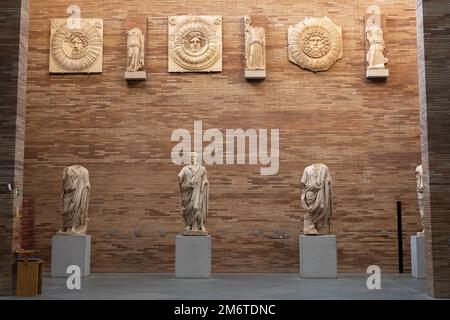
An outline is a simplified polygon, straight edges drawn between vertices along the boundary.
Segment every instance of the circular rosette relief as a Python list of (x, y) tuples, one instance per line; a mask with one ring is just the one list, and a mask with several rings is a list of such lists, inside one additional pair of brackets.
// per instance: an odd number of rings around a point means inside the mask
[(78, 28), (69, 28), (67, 24), (63, 23), (56, 28), (51, 39), (51, 54), (54, 61), (61, 69), (72, 72), (82, 72), (88, 70), (98, 60), (102, 53), (102, 36), (98, 29), (101, 29), (101, 25), (92, 25), (82, 20)]
[(182, 68), (191, 71), (202, 71), (208, 69), (218, 61), (221, 56), (221, 39), (218, 35), (217, 28), (221, 22), (218, 20), (213, 23), (200, 17), (188, 19), (174, 25), (174, 30), (170, 33), (169, 52), (170, 56), (175, 63)]
[(301, 67), (315, 72), (328, 70), (335, 62), (343, 56), (342, 29), (334, 24), (328, 17), (320, 18), (315, 18), (307, 17), (305, 20), (289, 28), (288, 35), (288, 49), (290, 61)]

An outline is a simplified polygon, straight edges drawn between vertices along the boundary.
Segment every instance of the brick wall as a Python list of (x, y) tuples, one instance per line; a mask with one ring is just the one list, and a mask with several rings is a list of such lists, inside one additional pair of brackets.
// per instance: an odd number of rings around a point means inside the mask
[[(298, 186), (301, 173), (308, 164), (323, 162), (330, 167), (334, 184), (334, 214), (331, 231), (338, 236), (339, 272), (363, 272), (370, 264), (379, 264), (384, 272), (397, 272), (396, 200), (402, 200), (404, 211), (405, 266), (409, 266), (409, 235), (420, 230), (414, 170), (421, 160), (420, 152), (415, 15), (415, 0), (389, 1), (381, 7), (391, 75), (386, 82), (370, 82), (365, 79), (364, 16), (371, 1), (196, 1), (194, 6), (192, 1), (78, 1), (83, 18), (104, 18), (104, 72), (100, 75), (48, 75), (50, 18), (65, 16), (66, 7), (74, 1), (45, 0), (32, 2), (31, 9), (25, 177), (25, 195), (35, 203), (35, 240), (46, 261), (50, 260), (51, 236), (62, 226), (59, 205), (62, 171), (65, 166), (79, 164), (88, 168), (91, 175), (90, 233), (93, 237), (92, 268), (94, 272), (116, 271), (131, 272), (174, 272), (175, 236), (184, 228), (179, 214), (177, 176), (180, 167), (172, 164), (170, 154), (175, 143), (169, 140), (174, 129), (183, 128), (193, 131), (194, 120), (203, 120), (203, 129), (280, 129), (280, 171), (276, 176), (260, 176), (259, 166), (243, 165), (207, 166), (210, 185), (210, 207), (207, 225), (213, 239), (213, 272), (294, 272), (298, 270), (298, 235), (302, 228), (303, 211), (300, 204)], [(217, 14), (223, 16), (223, 72), (216, 74), (168, 74), (167, 69), (167, 16), (176, 14)], [(344, 57), (327, 72), (316, 74), (301, 69), (287, 60), (287, 29), (308, 15), (330, 17), (344, 32)], [(128, 18), (137, 15), (148, 17), (146, 62), (148, 81), (129, 86), (123, 78), (126, 61), (125, 27)], [(266, 27), (268, 78), (262, 82), (250, 83), (244, 80), (244, 28), (242, 20), (243, 15), (252, 15), (255, 26)]]
[(35, 223), (34, 218), (34, 202), (30, 199), (24, 198), (23, 201), (22, 213), (20, 221), (20, 230), (21, 248), (26, 249), (34, 249), (34, 227)]
[(435, 0), (427, 1), (417, 0), (417, 22), (419, 66), (420, 112), (422, 154), (424, 169), (426, 224), (426, 238), (428, 290), (434, 297), (450, 297), (450, 202), (449, 198), (450, 190), (449, 178), (450, 174), (450, 117), (449, 106), (450, 94), (449, 90), (450, 72), (449, 62), (450, 56), (450, 43), (448, 35), (450, 34), (450, 2), (443, 0)]
[(11, 294), (13, 285), (13, 251), (20, 246), (20, 222), (16, 211), (20, 212), (21, 198), (16, 196), (14, 192), (7, 192), (5, 184), (9, 183), (14, 188), (23, 188), (23, 170), (25, 123), (26, 89), (27, 53), (28, 33), (28, 1), (5, 0), (0, 2), (0, 42), (2, 46), (0, 53), (0, 295), (6, 295)]

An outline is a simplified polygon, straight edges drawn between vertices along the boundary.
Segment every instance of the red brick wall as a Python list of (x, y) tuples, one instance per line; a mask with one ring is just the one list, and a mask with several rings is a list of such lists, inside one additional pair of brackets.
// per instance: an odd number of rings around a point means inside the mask
[(422, 129), (422, 155), (424, 166), (426, 238), (428, 290), (434, 297), (450, 297), (450, 203), (449, 199), (450, 189), (449, 179), (450, 173), (450, 123), (449, 100), (450, 100), (448, 62), (450, 58), (450, 44), (447, 37), (450, 32), (450, 2), (443, 0), (435, 0), (427, 1), (417, 0), (418, 30), (419, 67), (420, 109), (420, 121)]
[(26, 102), (28, 23), (28, 0), (2, 0), (0, 4), (0, 41), (2, 48), (0, 52), (0, 295), (8, 295), (12, 293), (14, 283), (13, 260), (12, 252), (20, 246), (20, 223), (17, 212), (20, 212), (22, 199), (13, 192), (7, 192), (6, 184), (11, 184), (13, 189), (23, 187), (24, 144), (25, 134), (25, 112)]
[(23, 204), (22, 213), (20, 221), (20, 230), (21, 248), (26, 249), (34, 249), (34, 228), (35, 224), (34, 217), (34, 203), (32, 199), (23, 198)]
[[(79, 163), (90, 170), (92, 184), (90, 233), (93, 237), (92, 256), (92, 271), (169, 272), (174, 271), (175, 237), (183, 228), (179, 213), (177, 175), (181, 168), (171, 163), (171, 132), (179, 127), (193, 131), (194, 120), (202, 120), (204, 129), (253, 128), (280, 129), (280, 170), (276, 176), (260, 176), (259, 166), (241, 165), (207, 166), (210, 185), (210, 207), (207, 225), (213, 239), (213, 272), (294, 272), (298, 270), (298, 235), (302, 228), (303, 211), (299, 199), (298, 182), (305, 166), (322, 161), (330, 167), (334, 184), (334, 214), (332, 229), (338, 240), (339, 272), (362, 272), (371, 264), (379, 264), (384, 272), (397, 271), (396, 200), (402, 200), (404, 211), (405, 266), (409, 266), (409, 235), (420, 231), (414, 171), (420, 160), (415, 14), (415, 0), (390, 1), (381, 7), (391, 75), (386, 82), (370, 82), (365, 79), (364, 16), (371, 1), (196, 1), (194, 6), (192, 1), (77, 1), (84, 17), (105, 19), (103, 75), (48, 75), (50, 17), (65, 17), (65, 10), (73, 1), (33, 1), (31, 8), (26, 154), (25, 194), (35, 202), (35, 234), (37, 248), (42, 250), (45, 260), (50, 260), (51, 236), (62, 226), (59, 205), (62, 171), (65, 166)], [(177, 14), (217, 14), (223, 16), (223, 72), (216, 74), (168, 74), (167, 69), (167, 16)], [(287, 28), (308, 16), (328, 16), (344, 30), (344, 57), (327, 72), (316, 74), (301, 69), (287, 60)], [(128, 16), (148, 16), (146, 64), (149, 74), (146, 82), (128, 86), (123, 77), (126, 61), (125, 28)], [(251, 14), (255, 26), (266, 27), (268, 77), (264, 82), (250, 83), (243, 79), (244, 33), (242, 18)]]

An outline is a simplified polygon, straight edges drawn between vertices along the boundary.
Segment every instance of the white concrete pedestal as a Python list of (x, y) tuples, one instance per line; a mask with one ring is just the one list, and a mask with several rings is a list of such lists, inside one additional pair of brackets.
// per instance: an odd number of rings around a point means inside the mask
[(66, 272), (68, 266), (75, 265), (80, 267), (82, 277), (87, 277), (90, 273), (91, 243), (91, 235), (63, 235), (57, 234), (52, 237), (52, 247), (51, 270), (51, 277), (66, 277), (70, 276)]
[(326, 278), (337, 278), (337, 259), (336, 236), (332, 235), (314, 236), (310, 236), (300, 235), (299, 241), (300, 257), (300, 278), (311, 278), (315, 279)]
[(426, 265), (425, 242), (425, 238), (418, 236), (411, 236), (411, 266), (412, 276), (419, 279), (423, 279), (426, 278)]
[(211, 236), (192, 236), (176, 235), (176, 269), (175, 273), (177, 278), (209, 278), (211, 275)]

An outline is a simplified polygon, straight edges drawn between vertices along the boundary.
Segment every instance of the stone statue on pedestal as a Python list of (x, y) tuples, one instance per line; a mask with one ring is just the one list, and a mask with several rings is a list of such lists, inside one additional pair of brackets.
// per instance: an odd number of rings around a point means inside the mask
[(316, 235), (330, 233), (325, 227), (329, 227), (329, 223), (332, 213), (332, 181), (328, 167), (323, 164), (315, 164), (305, 168), (300, 184), (302, 189), (301, 200), (302, 206), (307, 212), (304, 217), (304, 235)]
[(265, 32), (264, 28), (258, 27), (253, 27), (251, 18), (247, 15), (244, 19), (245, 23), (245, 52), (246, 62), (245, 75), (247, 79), (264, 79), (266, 74), (265, 42)]
[(128, 81), (138, 81), (147, 79), (147, 73), (145, 70), (145, 33), (141, 29), (137, 27), (133, 27), (126, 33), (127, 37), (127, 66), (124, 77)]
[(191, 163), (183, 167), (178, 176), (179, 177), (180, 197), (181, 213), (185, 223), (185, 228), (184, 235), (207, 235), (208, 233), (205, 226), (205, 222), (207, 217), (208, 211), (209, 185), (206, 168), (198, 163), (198, 155), (195, 153), (190, 153)]
[(381, 27), (375, 24), (369, 24), (366, 28), (366, 37), (369, 44), (369, 47), (366, 58), (366, 78), (386, 78), (389, 74), (389, 70), (384, 66), (388, 63), (388, 59), (384, 56), (385, 45), (383, 33)]
[(64, 169), (63, 174), (63, 191), (61, 200), (63, 220), (63, 229), (58, 232), (59, 234), (80, 235), (86, 235), (88, 223), (88, 212), (90, 189), (89, 173), (87, 169), (79, 165), (74, 165)]
[(127, 47), (128, 51), (127, 58), (127, 71), (132, 72), (136, 72), (142, 70), (144, 66), (144, 57), (145, 57), (144, 53), (145, 49), (144, 42), (144, 36), (142, 32), (139, 28), (133, 28), (127, 32)]
[(425, 229), (424, 224), (424, 212), (425, 214), (424, 205), (424, 200), (423, 179), (423, 174), (422, 165), (418, 165), (420, 166), (417, 166), (415, 171), (417, 184), (417, 190), (419, 206), (419, 210), (421, 223), (423, 230), (422, 232), (418, 232), (416, 236), (424, 236)]

